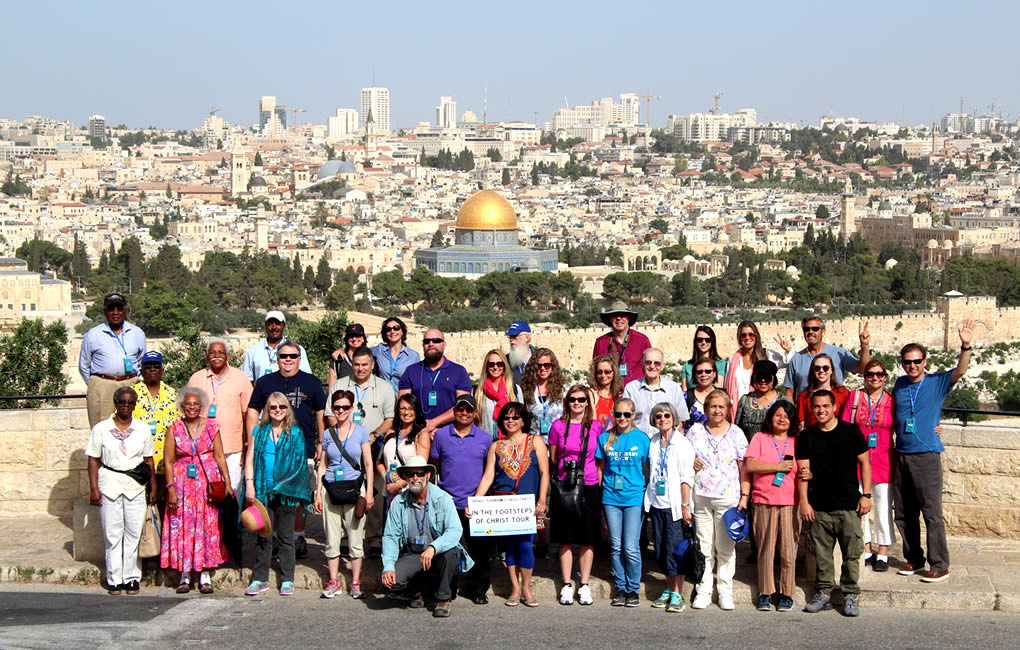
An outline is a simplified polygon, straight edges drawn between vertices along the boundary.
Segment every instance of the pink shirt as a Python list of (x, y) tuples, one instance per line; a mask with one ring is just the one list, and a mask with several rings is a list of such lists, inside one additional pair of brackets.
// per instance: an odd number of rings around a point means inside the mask
[[(775, 486), (773, 482), (777, 475), (776, 473), (752, 473), (752, 501), (757, 504), (780, 506), (796, 505), (799, 501), (796, 489), (796, 461), (794, 469), (787, 473), (780, 486)], [(777, 441), (769, 434), (759, 431), (753, 437), (748, 446), (745, 456), (767, 464), (778, 464), (786, 455), (795, 456), (796, 440), (788, 436), (785, 441)]]
[(244, 416), (254, 388), (251, 382), (241, 369), (228, 366), (221, 381), (208, 367), (194, 373), (188, 381), (188, 386), (203, 389), (212, 404), (216, 405), (215, 420), (219, 425), (224, 454), (238, 453), (243, 450)]
[[(647, 336), (630, 328), (628, 332), (627, 344), (623, 352), (623, 361), (627, 368), (626, 376), (623, 377), (625, 384), (643, 378), (643, 352), (652, 346)], [(611, 331), (595, 339), (593, 357), (608, 353), (615, 358), (619, 359), (619, 343), (613, 343), (615, 334)], [(609, 352), (612, 346), (613, 352)]]
[(857, 424), (867, 441), (871, 433), (875, 433), (877, 438), (877, 446), (869, 449), (873, 483), (890, 483), (893, 448), (894, 402), (893, 396), (887, 392), (882, 395), (880, 401), (869, 404), (867, 393), (854, 389), (844, 405), (840, 419), (849, 423), (856, 403), (857, 413), (852, 423)]
[[(559, 480), (563, 480), (566, 474), (562, 464), (564, 460), (577, 460), (580, 455), (583, 435), (581, 423), (570, 424), (569, 434), (564, 441), (567, 424), (561, 419), (556, 419), (551, 426), (549, 434), (549, 445), (557, 447), (559, 467), (556, 469)], [(592, 422), (588, 432), (589, 438), (584, 469), (585, 475), (585, 485), (597, 485), (599, 481), (597, 467), (595, 461), (595, 454), (602, 429), (600, 424), (597, 420)]]

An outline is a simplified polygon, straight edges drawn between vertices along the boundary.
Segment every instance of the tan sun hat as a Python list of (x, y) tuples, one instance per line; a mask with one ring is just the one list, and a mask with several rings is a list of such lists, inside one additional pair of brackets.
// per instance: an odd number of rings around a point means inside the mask
[(253, 505), (246, 508), (242, 512), (240, 516), (241, 523), (248, 532), (256, 534), (264, 538), (269, 537), (272, 532), (272, 523), (268, 511), (262, 502), (256, 499)]

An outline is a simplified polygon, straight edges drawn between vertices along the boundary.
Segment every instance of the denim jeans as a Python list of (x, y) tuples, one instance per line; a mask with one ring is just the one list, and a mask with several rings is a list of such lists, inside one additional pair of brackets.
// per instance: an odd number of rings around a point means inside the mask
[(642, 560), (639, 546), (639, 542), (643, 521), (643, 505), (625, 506), (618, 506), (603, 504), (607, 524), (611, 554), (611, 560), (616, 590), (620, 592), (639, 593), (642, 574)]

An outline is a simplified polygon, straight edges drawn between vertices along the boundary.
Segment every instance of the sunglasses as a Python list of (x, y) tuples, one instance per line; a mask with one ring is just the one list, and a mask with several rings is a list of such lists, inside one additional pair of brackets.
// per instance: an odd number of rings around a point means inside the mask
[(423, 338), (423, 345), (435, 344), (436, 345), (440, 344), (444, 342), (444, 338)]
[(693, 372), (697, 375), (707, 375), (715, 373), (717, 371), (714, 369), (698, 369)]
[(498, 361), (494, 362), (487, 362), (487, 367), (491, 369), (496, 368), (504, 368), (505, 364), (501, 361)]
[(162, 364), (143, 364), (141, 368), (143, 371), (158, 370), (164, 369)]
[(267, 407), (267, 410), (272, 411), (286, 411), (288, 407), (285, 405), (271, 405)]
[(812, 370), (815, 372), (828, 372), (831, 370), (831, 366), (814, 366)]
[(874, 371), (870, 371), (865, 373), (865, 378), (882, 378), (887, 377), (887, 373), (885, 372)]
[(664, 364), (663, 363), (659, 361), (646, 361), (645, 360), (644, 365), (650, 367), (660, 367)]
[(553, 366), (553, 364), (549, 362), (544, 362), (546, 363), (537, 363), (535, 364), (536, 368), (541, 369), (551, 369)]
[(672, 415), (668, 413), (659, 413), (654, 416), (655, 421), (656, 420), (665, 419), (672, 419)]
[(289, 359), (291, 360), (300, 358), (300, 353), (280, 353), (278, 356), (279, 359)]
[(384, 328), (383, 332), (394, 332), (401, 331), (402, 333), (403, 329), (398, 325), (395, 325)]
[(901, 364), (905, 366), (918, 365), (922, 364), (926, 360), (922, 358), (920, 359), (902, 359)]
[(739, 334), (739, 338), (756, 338), (756, 334), (752, 332), (743, 332)]
[(503, 421), (514, 421), (523, 420), (522, 416), (518, 415), (507, 415), (503, 417)]
[(752, 383), (757, 383), (766, 382), (771, 383), (775, 377), (771, 376), (757, 376), (752, 379)]
[(137, 400), (126, 400), (120, 399), (122, 400), (115, 400), (116, 405), (131, 405), (133, 406), (137, 404)]
[(418, 470), (410, 471), (410, 470), (405, 472), (406, 476), (422, 478), (427, 476), (428, 472), (424, 470)]
[(345, 404), (337, 403), (332, 405), (334, 411), (347, 411), (353, 408), (351, 404)]
[(713, 339), (706, 337), (698, 337), (694, 339), (696, 343), (711, 343)]
[(634, 412), (625, 411), (627, 412), (621, 411), (614, 411), (613, 416), (617, 419), (628, 419), (634, 416)]
[(610, 376), (614, 374), (614, 371), (610, 369), (611, 370), (603, 370), (599, 369), (601, 370), (596, 370), (595, 374), (598, 376), (603, 376), (610, 375)]
[(803, 332), (817, 332), (819, 331), (823, 328), (819, 326), (813, 326), (809, 327), (804, 327), (802, 328)]
[(568, 397), (565, 401), (569, 404), (578, 403), (585, 404), (589, 401), (587, 397)]

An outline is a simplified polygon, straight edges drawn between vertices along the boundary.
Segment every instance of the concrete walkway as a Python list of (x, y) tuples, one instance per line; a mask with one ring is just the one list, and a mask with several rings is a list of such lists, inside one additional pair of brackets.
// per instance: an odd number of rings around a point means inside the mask
[[(952, 562), (951, 577), (942, 583), (925, 585), (915, 576), (897, 576), (895, 569), (900, 565), (897, 545), (894, 549), (890, 571), (881, 574), (862, 568), (862, 607), (883, 607), (1020, 612), (1020, 551), (1015, 541), (951, 537), (949, 543)], [(0, 582), (28, 582), (101, 584), (102, 563), (79, 562), (72, 559), (72, 532), (70, 520), (44, 516), (4, 518), (0, 527)], [(322, 541), (321, 518), (309, 517), (309, 557), (298, 561), (295, 584), (298, 589), (320, 590), (327, 577)], [(745, 563), (750, 548), (746, 542), (738, 545), (734, 598), (739, 606), (751, 607), (757, 596), (756, 567)], [(535, 596), (548, 603), (556, 600), (560, 584), (557, 558), (538, 559), (533, 585)], [(240, 569), (232, 562), (215, 572), (214, 583), (222, 590), (241, 590), (250, 581), (250, 568)], [(169, 595), (178, 580), (173, 574), (164, 577), (156, 558), (143, 561), (145, 583)], [(597, 559), (591, 585), (595, 599), (609, 599), (612, 589), (608, 559)], [(646, 553), (644, 560), (645, 576), (643, 598), (656, 598), (665, 585), (650, 553)], [(800, 605), (813, 590), (813, 581), (807, 577), (813, 563), (810, 557), (798, 560), (798, 585), (795, 601)], [(378, 560), (366, 560), (362, 579), (365, 590), (376, 590), (381, 567)], [(493, 563), (494, 602), (509, 592), (509, 583), (503, 566)], [(250, 567), (254, 539), (248, 539), (245, 550), (246, 566)], [(274, 567), (271, 584), (278, 585)], [(350, 574), (345, 562), (344, 583)]]

